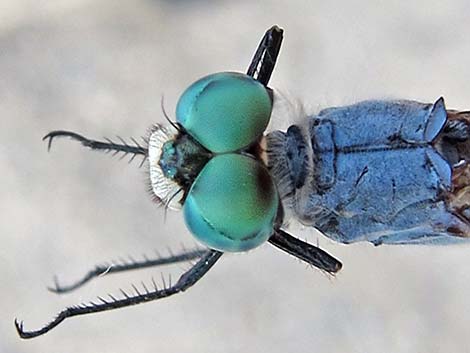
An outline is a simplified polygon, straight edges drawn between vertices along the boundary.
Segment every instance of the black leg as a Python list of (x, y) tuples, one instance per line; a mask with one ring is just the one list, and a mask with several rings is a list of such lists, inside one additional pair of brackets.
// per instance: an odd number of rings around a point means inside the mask
[(130, 145), (125, 142), (122, 138), (118, 137), (118, 139), (122, 142), (121, 144), (115, 143), (110, 139), (106, 139), (106, 142), (88, 139), (78, 134), (73, 132), (60, 130), (56, 130), (51, 132), (44, 136), (43, 140), (48, 140), (48, 149), (50, 150), (52, 143), (53, 139), (57, 137), (68, 137), (72, 139), (80, 142), (83, 146), (91, 148), (93, 150), (99, 150), (107, 152), (115, 151), (113, 155), (120, 153), (123, 153), (123, 157), (128, 154), (132, 155), (130, 162), (134, 159), (136, 155), (144, 155), (143, 162), (147, 157), (147, 149), (139, 144), (135, 139), (131, 139), (134, 145)]
[(172, 254), (167, 257), (163, 257), (159, 256), (152, 259), (146, 257), (142, 260), (135, 260), (131, 258), (127, 261), (121, 259), (120, 263), (114, 264), (114, 262), (97, 265), (84, 276), (80, 279), (68, 285), (60, 285), (55, 277), (54, 287), (47, 288), (52, 292), (60, 294), (72, 291), (82, 286), (94, 278), (110, 274), (132, 270), (142, 269), (155, 266), (159, 266), (189, 261), (199, 258), (207, 253), (207, 249), (195, 249), (193, 250), (186, 251), (175, 255)]
[(20, 337), (26, 339), (36, 337), (45, 334), (66, 319), (70, 317), (94, 313), (121, 308), (167, 297), (186, 290), (202, 278), (217, 261), (223, 253), (215, 250), (208, 250), (193, 267), (181, 275), (177, 283), (166, 288), (158, 289), (154, 283), (154, 289), (150, 291), (144, 286), (143, 288), (144, 292), (140, 292), (134, 285), (135, 295), (129, 295), (125, 292), (121, 290), (124, 297), (119, 299), (109, 294), (109, 299), (98, 297), (99, 303), (91, 302), (87, 304), (83, 304), (66, 308), (57, 315), (55, 319), (41, 329), (29, 331), (24, 330), (23, 323), (15, 319), (15, 326)]
[(293, 237), (285, 231), (278, 229), (274, 233), (269, 239), (269, 242), (280, 249), (326, 272), (333, 274), (339, 271), (342, 267), (342, 263), (324, 251), (317, 247)]
[(277, 26), (273, 26), (265, 33), (255, 53), (247, 72), (248, 75), (253, 77), (264, 85), (267, 86), (275, 66), (282, 42), (283, 38), (283, 30)]

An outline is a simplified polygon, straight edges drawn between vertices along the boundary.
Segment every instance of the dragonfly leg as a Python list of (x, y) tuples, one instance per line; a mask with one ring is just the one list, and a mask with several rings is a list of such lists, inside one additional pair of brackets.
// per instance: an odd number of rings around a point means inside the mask
[(267, 86), (275, 66), (282, 42), (283, 38), (283, 30), (277, 26), (269, 28), (263, 37), (255, 53), (247, 72), (248, 75), (253, 77), (264, 85)]
[(98, 297), (99, 303), (92, 302), (75, 306), (68, 307), (59, 313), (51, 322), (39, 329), (29, 331), (25, 330), (21, 321), (15, 320), (15, 326), (20, 337), (26, 339), (36, 337), (44, 334), (51, 330), (66, 319), (71, 317), (89, 314), (116, 309), (164, 298), (186, 290), (193, 285), (204, 276), (217, 261), (223, 253), (215, 250), (208, 250), (205, 255), (201, 257), (197, 263), (187, 271), (183, 273), (175, 284), (165, 288), (159, 289), (154, 284), (154, 289), (150, 291), (144, 286), (143, 291), (139, 291), (134, 285), (135, 294), (131, 295), (121, 290), (123, 297), (118, 299), (109, 294), (109, 299)]
[(129, 154), (132, 156), (129, 162), (130, 162), (138, 155), (144, 155), (142, 163), (143, 163), (147, 157), (147, 149), (134, 139), (132, 139), (133, 145), (130, 145), (121, 138), (118, 137), (121, 143), (116, 143), (111, 140), (106, 138), (105, 141), (100, 141), (89, 139), (77, 133), (69, 131), (57, 130), (49, 133), (43, 137), (43, 140), (48, 140), (48, 150), (50, 150), (53, 140), (58, 137), (67, 137), (80, 142), (84, 146), (94, 150), (100, 150), (105, 152), (109, 152), (113, 151), (115, 155), (119, 153), (123, 153), (123, 157)]
[(269, 239), (269, 242), (276, 247), (292, 255), (305, 262), (331, 274), (338, 272), (342, 267), (342, 263), (324, 251), (317, 247), (296, 238), (281, 229), (277, 229)]
[(94, 268), (89, 271), (81, 278), (67, 285), (60, 285), (56, 277), (54, 280), (54, 287), (47, 287), (52, 292), (60, 294), (72, 291), (80, 287), (95, 278), (114, 273), (147, 268), (149, 267), (167, 265), (176, 263), (189, 261), (200, 258), (207, 253), (208, 249), (193, 249), (191, 250), (184, 250), (183, 252), (176, 254), (171, 254), (165, 257), (158, 255), (154, 258), (149, 258), (145, 256), (142, 260), (136, 260), (130, 257), (128, 260), (120, 260), (117, 264), (113, 261), (95, 266)]

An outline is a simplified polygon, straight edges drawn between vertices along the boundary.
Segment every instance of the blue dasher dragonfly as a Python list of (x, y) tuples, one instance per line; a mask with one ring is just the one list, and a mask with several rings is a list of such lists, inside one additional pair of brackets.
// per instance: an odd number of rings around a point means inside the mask
[(180, 97), (176, 110), (176, 123), (169, 120), (169, 126), (155, 125), (143, 146), (133, 140), (133, 144), (92, 140), (70, 131), (53, 131), (44, 137), (50, 145), (56, 137), (68, 137), (93, 150), (128, 154), (133, 158), (140, 155), (148, 163), (150, 186), (154, 197), (164, 208), (181, 208), (188, 230), (206, 247), (170, 256), (131, 262), (112, 266), (97, 266), (79, 280), (69, 285), (56, 284), (51, 290), (58, 293), (74, 290), (99, 275), (193, 260), (198, 260), (173, 285), (136, 288), (132, 294), (121, 291), (122, 296), (98, 297), (98, 301), (65, 308), (50, 323), (37, 330), (25, 330), (22, 322), (15, 320), (16, 328), (21, 338), (32, 338), (46, 333), (70, 317), (110, 310), (164, 298), (186, 290), (202, 278), (225, 252), (238, 252), (250, 250), (266, 242), (332, 275), (341, 269), (342, 263), (319, 248), (294, 237), (285, 230), (286, 214), (293, 215), (302, 223), (315, 228), (331, 239), (344, 243), (366, 241), (376, 244), (447, 244), (467, 241), (470, 235), (470, 113), (446, 109), (443, 97), (430, 104), (407, 100), (370, 100), (347, 106), (324, 109), (316, 115), (306, 116), (303, 124), (290, 126), (286, 131), (266, 132), (276, 96), (268, 86), (281, 46), (284, 32), (276, 25), (266, 32), (257, 49), (246, 74), (226, 72), (209, 75), (193, 83)]

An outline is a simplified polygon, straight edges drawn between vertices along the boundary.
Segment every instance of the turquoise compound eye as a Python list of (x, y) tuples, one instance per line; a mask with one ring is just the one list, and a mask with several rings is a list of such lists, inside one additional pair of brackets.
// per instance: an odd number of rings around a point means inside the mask
[(262, 164), (247, 156), (236, 154), (226, 154), (213, 157), (205, 166), (195, 180), (184, 203), (183, 210), (186, 224), (195, 237), (210, 248), (229, 252), (245, 251), (257, 247), (268, 239), (272, 233), (279, 205), (279, 200), (276, 187), (268, 172)]
[(216, 153), (223, 153), (235, 151), (247, 146), (260, 137), (267, 127), (270, 118), (272, 107), (272, 102), (267, 90), (263, 85), (248, 75), (232, 72), (226, 72), (209, 75), (197, 81), (187, 88), (178, 101), (176, 112), (177, 121), (185, 128), (188, 133), (207, 149)]

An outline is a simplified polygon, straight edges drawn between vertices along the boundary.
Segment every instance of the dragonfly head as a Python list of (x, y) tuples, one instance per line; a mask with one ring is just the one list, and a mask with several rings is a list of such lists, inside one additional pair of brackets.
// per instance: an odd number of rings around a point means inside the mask
[(182, 205), (186, 224), (196, 238), (209, 247), (223, 251), (244, 251), (258, 246), (269, 238), (279, 217), (281, 207), (275, 183), (263, 163), (250, 153), (251, 147), (259, 142), (269, 122), (272, 108), (272, 97), (270, 91), (252, 77), (239, 73), (225, 72), (207, 76), (195, 82), (187, 88), (179, 99), (176, 110), (176, 133), (158, 125), (152, 132), (149, 139), (149, 148), (150, 178), (153, 192), (167, 207), (176, 208)]

